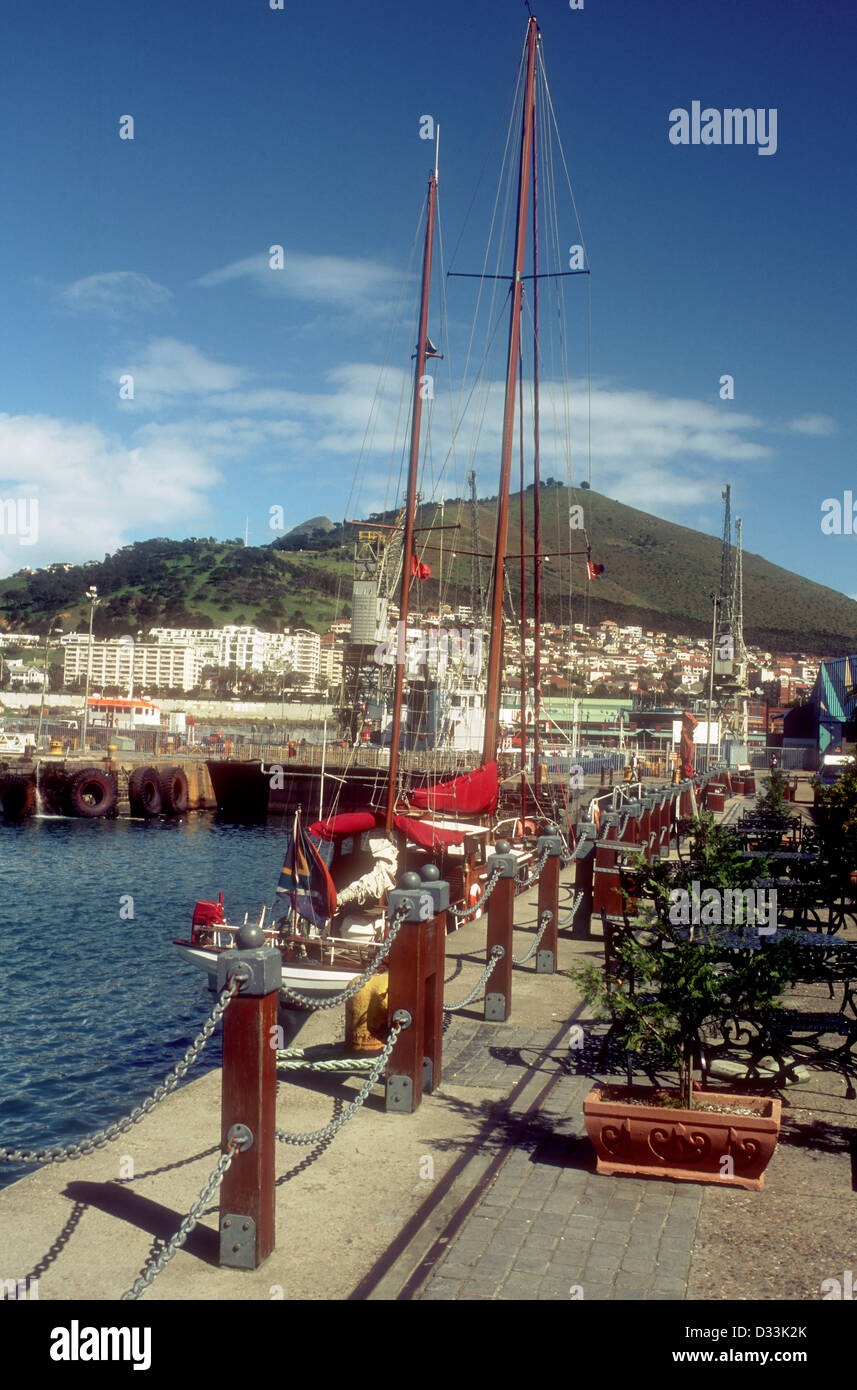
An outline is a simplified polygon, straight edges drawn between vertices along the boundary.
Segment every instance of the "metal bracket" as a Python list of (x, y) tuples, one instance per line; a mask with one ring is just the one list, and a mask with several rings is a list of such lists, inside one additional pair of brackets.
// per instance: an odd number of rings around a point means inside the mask
[(256, 1269), (255, 1251), (256, 1243), (256, 1226), (254, 1220), (247, 1216), (229, 1213), (220, 1220), (220, 1265), (238, 1269)]
[(484, 1019), (488, 1021), (505, 1022), (507, 1015), (507, 1003), (505, 994), (499, 993), (487, 993), (485, 999)]
[(536, 974), (553, 974), (555, 969), (554, 962), (554, 953), (549, 950), (539, 950), (536, 955)]
[(432, 1091), (433, 1079), (433, 1065), (430, 1058), (424, 1056), (422, 1064), (422, 1086), (423, 1092), (427, 1094)]
[(232, 949), (222, 952), (217, 959), (217, 991), (224, 989), (231, 975), (238, 973), (241, 978), (239, 994), (243, 996), (260, 997), (279, 991), (282, 981), (281, 975), (282, 963), (280, 952), (275, 948), (268, 947), (251, 950)]
[(400, 1075), (386, 1078), (386, 1112), (395, 1111), (406, 1113), (413, 1113), (413, 1087), (411, 1078)]

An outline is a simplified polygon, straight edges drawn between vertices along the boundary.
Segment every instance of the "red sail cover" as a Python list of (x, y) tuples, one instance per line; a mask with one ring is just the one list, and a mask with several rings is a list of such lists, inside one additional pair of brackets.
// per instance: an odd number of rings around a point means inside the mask
[(395, 815), (394, 822), (396, 828), (421, 847), (436, 851), (448, 846), (461, 844), (465, 837), (466, 831), (447, 827), (441, 827), (428, 820), (421, 820), (402, 815)]
[(348, 812), (329, 817), (325, 820), (314, 823), (309, 827), (309, 833), (317, 839), (332, 840), (356, 835), (376, 827), (377, 821), (376, 815), (371, 812)]
[(681, 769), (681, 774), (685, 779), (694, 777), (694, 755), (693, 730), (697, 727), (698, 721), (690, 712), (684, 711), (681, 717), (682, 726), (679, 750)]
[(467, 815), (492, 814), (497, 806), (499, 796), (498, 763), (494, 760), (484, 764), (472, 772), (432, 787), (415, 789), (409, 792), (408, 798), (413, 807), (440, 812), (455, 812)]

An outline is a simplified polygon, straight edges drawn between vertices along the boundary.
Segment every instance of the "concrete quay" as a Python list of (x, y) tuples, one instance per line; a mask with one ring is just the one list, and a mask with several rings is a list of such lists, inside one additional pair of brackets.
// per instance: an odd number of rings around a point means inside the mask
[[(590, 939), (560, 931), (557, 975), (535, 975), (533, 961), (515, 968), (510, 1022), (485, 1023), (481, 1000), (451, 1017), (444, 1037), (443, 1081), (413, 1115), (385, 1114), (381, 1087), (331, 1141), (308, 1148), (277, 1147), (277, 1248), (261, 1268), (248, 1273), (219, 1269), (216, 1197), (185, 1245), (143, 1296), (143, 1300), (562, 1301), (819, 1300), (823, 1281), (857, 1268), (855, 1102), (845, 1100), (841, 1076), (813, 1072), (809, 1081), (784, 1091), (783, 1128), (762, 1192), (597, 1175), (581, 1116), (604, 1026), (589, 1023), (568, 969), (604, 957), (597, 925)], [(40, 1300), (113, 1300), (130, 1287), (146, 1259), (174, 1233), (218, 1160), (220, 1074), (215, 1070), (179, 1090), (121, 1140), (77, 1162), (48, 1166), (0, 1192), (0, 1229), (4, 1230), (2, 1280), (37, 1278)], [(359, 1079), (282, 1073), (276, 1123), (289, 1132), (311, 1132), (329, 1123), (354, 1096)], [(485, 918), (447, 937), (446, 1001), (461, 999), (478, 979), (484, 959)], [(303, 1045), (343, 1039), (343, 1010), (313, 1015), (298, 1040)], [(535, 926), (535, 889), (516, 899), (515, 953), (522, 954)], [(586, 1023), (586, 1048), (569, 1050), (569, 1026), (578, 1019)], [(561, 876), (560, 913), (571, 908), (574, 869)], [(610, 1053), (602, 1077), (620, 1079), (621, 1059)], [(725, 809), (730, 820), (748, 803), (737, 797)]]

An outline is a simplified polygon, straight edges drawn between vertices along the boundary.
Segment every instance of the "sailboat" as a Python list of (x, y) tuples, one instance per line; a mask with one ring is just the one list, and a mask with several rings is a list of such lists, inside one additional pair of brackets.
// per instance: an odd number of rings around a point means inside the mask
[[(499, 797), (498, 746), (500, 741), (505, 597), (511, 470), (519, 373), (522, 369), (521, 319), (529, 189), (533, 180), (533, 226), (536, 233), (535, 81), (539, 28), (532, 16), (528, 22), (523, 61), (523, 84), (512, 273), (510, 283), (500, 475), (489, 609), (481, 761), (463, 773), (427, 786), (403, 785), (400, 775), (407, 658), (401, 641), (396, 646), (384, 805), (359, 803), (352, 783), (345, 807), (326, 814), (321, 802), (318, 822), (304, 827), (300, 813), (294, 814), (279, 891), (289, 910), (266, 923), (266, 908), (258, 921), (269, 943), (279, 946), (283, 963), (283, 1002), (289, 1006), (337, 994), (378, 957), (388, 933), (385, 898), (403, 871), (434, 861), (450, 885), (451, 903), (477, 915)], [(398, 631), (407, 634), (411, 588), (422, 564), (415, 547), (423, 390), (427, 356), (438, 356), (427, 335), (438, 179), (437, 144), (434, 169), (428, 180), (418, 335), (415, 355), (406, 497), (401, 528), (401, 576), (398, 599)], [(218, 955), (232, 947), (239, 928), (225, 919), (221, 899), (196, 904), (191, 937), (174, 943), (182, 958), (216, 976)], [(525, 843), (513, 847), (523, 865), (531, 855)], [(534, 629), (538, 645), (539, 608)], [(407, 697), (415, 703), (413, 684)]]

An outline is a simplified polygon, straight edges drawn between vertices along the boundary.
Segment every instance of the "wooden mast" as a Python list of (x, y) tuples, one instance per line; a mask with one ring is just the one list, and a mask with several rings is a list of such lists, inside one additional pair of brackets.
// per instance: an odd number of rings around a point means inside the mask
[(406, 657), (409, 598), (414, 552), (415, 511), (420, 442), (422, 387), (425, 368), (427, 340), (427, 325), (437, 185), (437, 163), (428, 184), (428, 202), (424, 248), (420, 316), (413, 389), (412, 423), (402, 559), (402, 569), (396, 649), (396, 666), (385, 826), (388, 835), (392, 832), (397, 783), (405, 661)]
[(535, 56), (538, 27), (535, 19), (530, 17), (527, 30), (526, 67), (515, 240), (514, 273), (507, 358), (500, 480), (494, 562), (483, 752), (483, 761), (491, 761), (496, 755), (498, 739), (502, 669), (502, 618), (508, 524), (511, 459), (514, 432), (515, 394), (520, 344), (520, 317), (526, 231), (529, 173), (532, 143)]
[(526, 609), (525, 510), (524, 412), (523, 405), (523, 365), (521, 361), (519, 382), (520, 482), (520, 550), (521, 572), (520, 586), (521, 604), (520, 638), (521, 648), (520, 693), (521, 748), (520, 788), (521, 794), (521, 826), (523, 830), (527, 812), (527, 783), (526, 774), (527, 749), (526, 704), (527, 688), (525, 655), (527, 624)]

